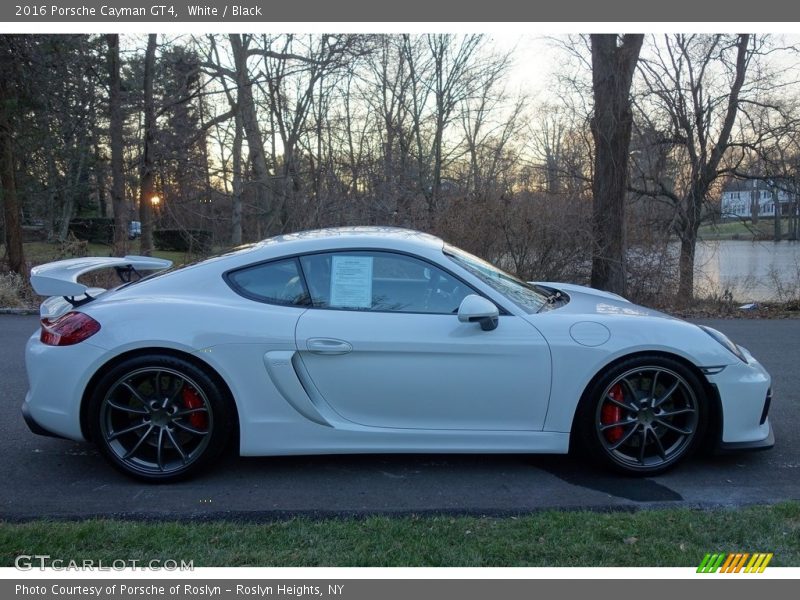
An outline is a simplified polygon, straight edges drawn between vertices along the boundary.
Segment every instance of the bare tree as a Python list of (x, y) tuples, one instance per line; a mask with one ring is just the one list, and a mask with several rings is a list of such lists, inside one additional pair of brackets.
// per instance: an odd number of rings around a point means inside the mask
[[(314, 148), (320, 155), (323, 132), (317, 127), (317, 142), (302, 138), (313, 132), (312, 120), (316, 117), (318, 125), (325, 122), (319, 113), (315, 115), (313, 109), (326, 104), (327, 100), (322, 97), (324, 89), (343, 79), (343, 75), (363, 53), (363, 36), (344, 34), (325, 34), (318, 36), (307, 36), (300, 39), (296, 36), (290, 35), (273, 38), (262, 36), (262, 48), (252, 50), (254, 55), (261, 55), (265, 78), (259, 84), (268, 99), (271, 127), (274, 132), (273, 143), (278, 140), (282, 149), (281, 159), (274, 157), (275, 165), (280, 164), (281, 225), (285, 227), (288, 221), (288, 202), (306, 195), (301, 193), (308, 177), (304, 177), (305, 162), (314, 160)], [(317, 155), (315, 163), (319, 167), (321, 157)], [(310, 183), (314, 186), (314, 174)]]
[(432, 187), (430, 180), (430, 163), (425, 136), (423, 129), (425, 116), (425, 109), (430, 91), (430, 86), (426, 85), (431, 67), (430, 57), (425, 53), (424, 45), (422, 38), (404, 34), (401, 38), (402, 50), (405, 62), (408, 68), (409, 78), (406, 110), (410, 118), (411, 126), (412, 149), (416, 170), (414, 177), (417, 183), (416, 190), (426, 197), (428, 205), (428, 221), (433, 207), (430, 199)]
[[(230, 110), (214, 118), (214, 127), (218, 127), (233, 116), (234, 120), (234, 131), (231, 152), (231, 225), (230, 234), (231, 244), (235, 246), (241, 245), (243, 237), (242, 219), (243, 215), (244, 166), (242, 159), (244, 135), (242, 113), (239, 107), (238, 92), (235, 88), (239, 80), (236, 70), (231, 70), (223, 65), (215, 36), (209, 34), (206, 39), (207, 59), (202, 65), (206, 73), (219, 81)], [(229, 81), (233, 82), (233, 90)], [(225, 182), (227, 188), (227, 178)]]
[(528, 143), (526, 147), (533, 161), (531, 167), (536, 171), (535, 178), (541, 181), (540, 188), (554, 196), (562, 195), (575, 196), (584, 194), (591, 186), (591, 177), (593, 157), (592, 136), (589, 126), (590, 115), (579, 114), (575, 107), (559, 105), (549, 102), (538, 106), (528, 129)]
[(237, 95), (237, 109), (241, 119), (243, 129), (247, 142), (250, 164), (256, 179), (255, 183), (257, 191), (259, 209), (265, 214), (271, 209), (270, 202), (270, 187), (271, 177), (265, 154), (263, 137), (259, 123), (253, 92), (253, 83), (248, 67), (249, 46), (252, 38), (246, 35), (230, 34), (229, 39), (233, 55)]
[(150, 256), (153, 248), (153, 227), (152, 202), (155, 195), (154, 149), (156, 134), (156, 117), (154, 91), (154, 84), (155, 58), (157, 43), (157, 34), (149, 34), (145, 58), (143, 87), (144, 93), (144, 135), (140, 176), (139, 215), (141, 224), (140, 253), (145, 256)]
[[(749, 161), (759, 165), (759, 176), (788, 189), (793, 176), (792, 122), (787, 120), (780, 142), (775, 134), (772, 105), (787, 98), (784, 91), (766, 99), (752, 67), (732, 99), (741, 36), (670, 36), (643, 51), (642, 84), (634, 89), (636, 139), (631, 147), (631, 86), (643, 36), (588, 36), (562, 44), (581, 67), (561, 69), (562, 77), (576, 79), (560, 99), (539, 109), (507, 93), (509, 56), (492, 52), (485, 37), (468, 35), (227, 35), (164, 39), (157, 50), (153, 37), (127, 60), (120, 75), (118, 36), (66, 36), (39, 41), (35, 62), (15, 61), (34, 86), (30, 104), (13, 114), (17, 198), (27, 218), (45, 221), (52, 238), (65, 236), (70, 217), (102, 214), (112, 179), (117, 253), (127, 250), (127, 198), (137, 197), (147, 239), (147, 210), (156, 191), (171, 201), (161, 220), (182, 228), (210, 228), (217, 240), (236, 244), (283, 230), (350, 223), (392, 223), (430, 230), (456, 239), (525, 273), (541, 272), (546, 261), (562, 266), (585, 258), (591, 242), (587, 231), (589, 187), (594, 191), (594, 285), (624, 291), (626, 266), (633, 273), (638, 263), (625, 264), (625, 245), (665, 240), (664, 216), (671, 219), (686, 256), (698, 222), (688, 198), (710, 200), (723, 176), (743, 174)], [(583, 249), (561, 245), (558, 230), (578, 231)], [(726, 107), (736, 104), (734, 124), (725, 141)], [(758, 54), (750, 37), (744, 63)], [(106, 80), (110, 85), (108, 120), (104, 119)], [(535, 221), (538, 213), (558, 225), (550, 228)], [(589, 271), (585, 262), (571, 272), (576, 277)], [(486, 235), (471, 243), (477, 229), (486, 228)], [(219, 148), (212, 152), (206, 145), (210, 135)], [(626, 179), (626, 164), (633, 163), (633, 178)]]
[(109, 86), (110, 90), (109, 103), (112, 189), (111, 193), (114, 216), (114, 244), (113, 253), (119, 257), (128, 253), (128, 218), (124, 187), (123, 146), (123, 120), (121, 90), (119, 40), (119, 34), (106, 34), (107, 48), (107, 66), (109, 74)]
[[(639, 113), (644, 126), (654, 132), (653, 143), (660, 145), (663, 158), (660, 164), (672, 167), (670, 175), (638, 172), (633, 190), (637, 193), (658, 198), (670, 203), (675, 209), (673, 229), (680, 242), (678, 299), (685, 302), (692, 298), (694, 290), (694, 263), (699, 228), (704, 219), (706, 204), (715, 183), (722, 176), (735, 170), (737, 159), (729, 152), (735, 147), (752, 142), (744, 139), (750, 134), (749, 127), (740, 128), (741, 139), (733, 139), (733, 132), (742, 103), (757, 101), (758, 84), (754, 81), (745, 86), (749, 70), (758, 51), (759, 42), (750, 35), (677, 35), (666, 35), (661, 42), (654, 41), (652, 54), (641, 61), (644, 90)], [(731, 164), (724, 164), (727, 156)]]
[(0, 118), (0, 179), (2, 179), (2, 199), (5, 230), (5, 243), (9, 269), (22, 275), (27, 275), (27, 266), (25, 261), (23, 248), (19, 200), (17, 196), (13, 116), (11, 107), (16, 103), (15, 74), (11, 71), (13, 63), (19, 58), (15, 56), (14, 40), (11, 36), (3, 35), (0, 41)]
[(633, 119), (630, 96), (632, 80), (644, 36), (639, 34), (626, 34), (620, 38), (615, 34), (597, 34), (591, 36), (594, 111), (591, 124), (595, 148), (595, 164), (593, 186), (594, 201), (593, 208), (595, 247), (593, 254), (591, 284), (595, 287), (621, 294), (625, 293), (626, 285), (625, 262), (626, 258), (625, 225), (625, 204), (628, 185), (628, 158)]
[(485, 57), (472, 67), (475, 71), (474, 90), (460, 101), (460, 114), (468, 164), (465, 187), (477, 198), (489, 194), (500, 194), (507, 191), (504, 180), (509, 165), (503, 159), (507, 157), (507, 150), (527, 124), (523, 113), (527, 98), (523, 97), (511, 98), (505, 88), (505, 78), (510, 67), (511, 57), (510, 53), (494, 54)]
[[(783, 116), (785, 124), (773, 138), (759, 150), (758, 154), (764, 165), (764, 178), (771, 189), (774, 208), (774, 240), (778, 241), (784, 238), (782, 221), (784, 216), (788, 222), (785, 237), (790, 240), (798, 240), (800, 231), (800, 132), (798, 128), (800, 115), (790, 113)], [(749, 173), (737, 173), (737, 175), (753, 175)]]
[(401, 42), (398, 38), (385, 35), (379, 37), (376, 48), (369, 65), (374, 84), (368, 86), (364, 93), (365, 102), (371, 106), (376, 122), (373, 129), (376, 140), (380, 142), (379, 158), (380, 162), (380, 173), (375, 174), (375, 191), (395, 223), (400, 214), (407, 215), (409, 199), (409, 163), (411, 158), (410, 145), (411, 141), (408, 126), (407, 96), (409, 92), (409, 69)]
[[(434, 128), (432, 146), (432, 172), (431, 191), (429, 195), (429, 213), (434, 213), (438, 204), (442, 186), (442, 174), (445, 159), (444, 144), (445, 130), (450, 123), (459, 104), (471, 96), (476, 86), (477, 72), (473, 64), (474, 58), (485, 38), (481, 35), (473, 34), (457, 39), (448, 34), (433, 34), (427, 36), (427, 42), (432, 62), (432, 80), (430, 84), (433, 93), (434, 107)], [(488, 69), (490, 79), (495, 69)]]
[(235, 130), (232, 151), (232, 200), (231, 223), (231, 245), (237, 246), (242, 244), (242, 213), (243, 207), (242, 203), (243, 187), (242, 144), (243, 137), (241, 116), (237, 110), (235, 118)]

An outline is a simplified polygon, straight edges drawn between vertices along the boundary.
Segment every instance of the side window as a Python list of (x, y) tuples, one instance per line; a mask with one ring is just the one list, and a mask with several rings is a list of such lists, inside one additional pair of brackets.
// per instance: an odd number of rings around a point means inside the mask
[(314, 307), (354, 310), (443, 314), (455, 314), (464, 297), (474, 292), (466, 284), (431, 264), (412, 257), (386, 252), (354, 251), (309, 255), (300, 258), (301, 263)]
[(310, 306), (310, 299), (302, 278), (297, 259), (292, 258), (287, 260), (265, 263), (243, 268), (229, 273), (227, 277), (229, 285), (238, 293), (244, 296), (258, 301), (275, 304), (298, 306)]

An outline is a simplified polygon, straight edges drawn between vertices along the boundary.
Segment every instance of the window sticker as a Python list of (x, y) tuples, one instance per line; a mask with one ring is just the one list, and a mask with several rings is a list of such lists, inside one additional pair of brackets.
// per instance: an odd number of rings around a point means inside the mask
[(334, 255), (332, 262), (330, 306), (344, 308), (372, 308), (372, 289), (373, 257), (365, 256), (350, 256)]

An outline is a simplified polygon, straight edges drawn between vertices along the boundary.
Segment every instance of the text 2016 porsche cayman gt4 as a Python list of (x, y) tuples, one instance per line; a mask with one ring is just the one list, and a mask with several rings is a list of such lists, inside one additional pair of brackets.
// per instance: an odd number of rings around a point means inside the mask
[[(34, 432), (94, 442), (118, 469), (145, 480), (171, 480), (203, 469), (230, 442), (247, 456), (337, 453), (447, 452), (565, 453), (574, 446), (611, 467), (632, 474), (655, 474), (675, 465), (704, 443), (728, 449), (763, 448), (774, 444), (769, 420), (770, 376), (750, 354), (722, 334), (633, 304), (618, 296), (577, 285), (524, 282), (479, 259), (426, 234), (393, 228), (339, 228), (284, 235), (179, 269), (169, 270), (170, 262), (147, 257), (73, 259), (40, 266), (31, 271), (33, 288), (49, 298), (42, 305), (42, 325), (27, 344), (28, 393), (22, 411)], [(80, 274), (113, 267), (126, 282), (142, 271), (162, 271), (107, 291), (78, 284)]]

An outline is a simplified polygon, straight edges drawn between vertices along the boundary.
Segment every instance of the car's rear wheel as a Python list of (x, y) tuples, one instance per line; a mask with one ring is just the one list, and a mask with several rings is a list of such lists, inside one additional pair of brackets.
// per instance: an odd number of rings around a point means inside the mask
[(98, 381), (90, 399), (89, 420), (92, 438), (113, 465), (127, 474), (146, 481), (170, 481), (182, 478), (201, 469), (220, 453), (228, 440), (232, 427), (226, 394), (208, 373), (194, 364), (181, 358), (169, 355), (154, 354), (134, 357), (115, 366)]
[(588, 391), (580, 410), (577, 426), (580, 441), (589, 454), (611, 468), (628, 474), (653, 475), (671, 468), (693, 453), (702, 439), (707, 423), (708, 405), (703, 386), (696, 374), (678, 360), (659, 356), (638, 356), (619, 363), (601, 376)]

